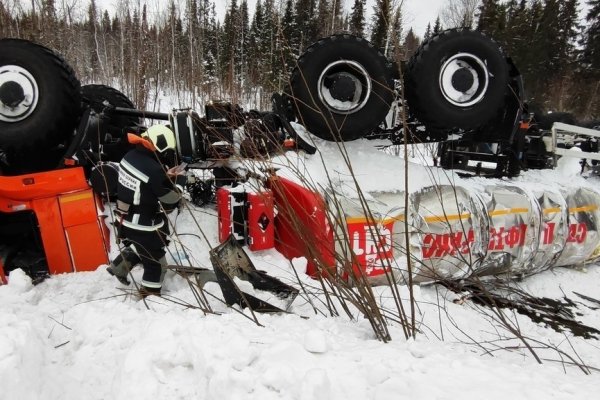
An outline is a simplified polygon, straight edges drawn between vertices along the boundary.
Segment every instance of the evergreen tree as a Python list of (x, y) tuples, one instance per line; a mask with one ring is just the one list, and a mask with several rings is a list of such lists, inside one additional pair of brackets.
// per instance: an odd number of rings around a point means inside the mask
[(110, 16), (107, 10), (104, 10), (101, 21), (100, 26), (101, 30), (104, 34), (108, 34), (112, 33), (112, 24)]
[(90, 49), (93, 49), (90, 55), (89, 60), (90, 64), (89, 67), (91, 74), (91, 79), (96, 80), (99, 74), (100, 69), (100, 65), (99, 50), (97, 44), (96, 37), (98, 26), (98, 22), (97, 9), (96, 5), (95, 0), (91, 0), (88, 9), (86, 26), (88, 41), (88, 45)]
[(265, 0), (264, 8), (265, 12), (265, 22), (263, 32), (263, 37), (261, 40), (264, 44), (264, 64), (261, 81), (264, 88), (269, 92), (276, 91), (278, 86), (278, 82), (281, 81), (281, 73), (278, 67), (282, 65), (282, 48), (286, 42), (284, 39), (279, 22), (279, 15), (276, 11), (275, 4), (275, 0)]
[(387, 46), (389, 29), (390, 29), (390, 21), (392, 21), (391, 0), (377, 0), (375, 7), (375, 12), (373, 18), (373, 26), (370, 40), (373, 45), (383, 51), (384, 51)]
[(333, 31), (332, 16), (332, 11), (331, 6), (328, 0), (319, 0), (318, 2), (317, 11), (318, 19), (321, 23), (318, 29), (318, 36), (322, 37), (330, 35)]
[(385, 55), (390, 58), (396, 60), (402, 58), (402, 51), (401, 47), (402, 39), (402, 29), (401, 10), (398, 6), (393, 12), (393, 17), (389, 32), (388, 33), (388, 44), (385, 50)]
[(432, 34), (432, 30), (431, 23), (428, 23), (424, 36), (424, 38), (423, 40), (425, 41), (431, 38)]
[[(183, 28), (183, 24), (174, 0), (171, 0), (168, 11), (167, 24), (164, 28), (164, 34), (160, 36), (164, 36), (169, 39), (165, 44), (164, 52), (168, 58), (169, 62), (168, 66), (170, 85), (172, 89), (180, 90), (182, 85), (181, 78), (183, 71), (182, 60), (186, 60), (185, 54), (188, 41)], [(132, 28), (126, 28), (126, 37), (131, 37), (131, 33)], [(126, 26), (130, 24), (126, 22)], [(135, 12), (134, 19), (135, 21)]]
[(297, 0), (294, 14), (295, 20), (295, 27), (297, 30), (298, 44), (297, 42), (298, 47), (294, 49), (296, 54), (300, 54), (305, 48), (316, 40), (318, 36), (318, 27), (321, 23), (318, 19), (318, 15), (314, 12), (316, 1), (314, 0)]
[(588, 0), (588, 4), (590, 8), (586, 16), (586, 20), (587, 26), (584, 32), (582, 43), (583, 47), (581, 59), (586, 69), (597, 75), (600, 74), (600, 0)]
[(433, 29), (433, 33), (434, 35), (437, 34), (442, 31), (442, 26), (441, 21), (439, 16), (438, 16), (435, 22)]
[(237, 4), (237, 0), (231, 0), (230, 6), (225, 15), (223, 24), (224, 34), (223, 40), (221, 44), (220, 54), (221, 62), (221, 79), (224, 81), (226, 90), (232, 92), (234, 88), (235, 72), (236, 60), (238, 51), (237, 46), (239, 34), (239, 13)]
[(111, 31), (114, 33), (120, 32), (121, 28), (121, 26), (119, 18), (117, 15), (115, 15), (111, 22)]
[(542, 78), (542, 83), (545, 87), (551, 79), (552, 80), (560, 70), (560, 66), (562, 62), (560, 58), (560, 47), (556, 39), (560, 36), (559, 7), (558, 0), (545, 0), (538, 30), (534, 33), (534, 44), (540, 52), (535, 73)]
[(522, 73), (525, 72), (525, 61), (528, 57), (531, 45), (528, 41), (532, 28), (530, 17), (530, 12), (527, 5), (527, 0), (520, 0), (519, 2), (511, 1), (507, 7), (506, 35), (504, 35), (504, 45), (506, 49), (517, 64)]
[(571, 62), (575, 60), (575, 44), (581, 27), (578, 25), (577, 0), (566, 0), (559, 3), (560, 8), (559, 15), (559, 36), (557, 37), (558, 45), (558, 54), (561, 59), (559, 65), (559, 69), (563, 71), (570, 66)]
[(600, 118), (600, 0), (588, 0), (588, 4), (590, 8), (586, 17), (587, 27), (584, 33), (582, 42), (583, 48), (580, 59), (583, 66), (583, 74), (584, 79), (577, 93), (586, 93), (588, 96), (581, 96), (577, 99), (580, 104), (581, 114), (589, 118)]
[(197, 0), (187, 0), (186, 25), (186, 35), (188, 39), (189, 50), (189, 57), (188, 82), (192, 87), (199, 78), (201, 71), (201, 58), (203, 42), (200, 30), (199, 11)]
[(298, 48), (300, 40), (300, 36), (299, 29), (296, 24), (297, 20), (295, 13), (294, 0), (286, 0), (284, 12), (281, 22), (281, 27), (283, 36), (282, 41), (287, 48), (293, 49)]
[(519, 4), (517, 0), (510, 0), (506, 2), (505, 7), (506, 9), (507, 27), (510, 25), (510, 21), (513, 21), (516, 17), (516, 15), (519, 10)]
[(420, 40), (414, 33), (413, 29), (410, 28), (404, 40), (403, 45), (403, 60), (405, 61), (409, 60), (412, 55), (415, 54), (420, 44)]
[(559, 14), (558, 19), (559, 35), (555, 38), (556, 48), (556, 73), (553, 79), (550, 83), (550, 88), (547, 92), (547, 100), (553, 109), (562, 110), (566, 107), (566, 102), (572, 103), (568, 93), (572, 91), (572, 88), (575, 84), (573, 77), (574, 73), (576, 57), (575, 44), (579, 29), (577, 11), (577, 0), (566, 0), (559, 3)]
[(277, 46), (277, 50), (281, 52), (280, 56), (281, 62), (277, 61), (282, 68), (287, 68), (287, 66), (292, 66), (293, 61), (295, 58), (301, 43), (301, 29), (297, 24), (297, 18), (295, 12), (294, 4), (293, 0), (287, 0), (281, 24), (282, 37)]
[(341, 32), (343, 24), (343, 19), (342, 4), (343, 0), (331, 0), (332, 20), (331, 33)]
[(350, 17), (350, 23), (349, 28), (350, 32), (358, 36), (364, 37), (365, 21), (365, 0), (354, 0), (354, 3), (352, 7), (352, 11)]
[(262, 42), (265, 17), (261, 0), (256, 1), (254, 13), (250, 27), (248, 41), (249, 45), (248, 50), (248, 66), (249, 68), (248, 73), (249, 79), (252, 84), (258, 86), (261, 74), (264, 67), (262, 53), (265, 45)]
[(479, 8), (479, 16), (476, 29), (493, 37), (498, 37), (498, 27), (500, 24), (500, 12), (501, 6), (498, 0), (483, 0)]
[(239, 58), (237, 69), (240, 76), (240, 79), (245, 80), (247, 72), (247, 53), (249, 45), (249, 16), (247, 0), (242, 0), (240, 7), (240, 13), (239, 28), (241, 34), (237, 42), (238, 49), (237, 54)]
[(145, 3), (142, 7), (140, 22), (138, 28), (137, 42), (136, 45), (138, 49), (138, 67), (136, 75), (136, 87), (137, 89), (134, 96), (134, 104), (138, 104), (145, 108), (148, 101), (149, 89), (149, 82), (148, 77), (149, 65), (151, 61), (152, 50), (147, 41), (149, 30), (147, 15), (147, 7)]
[(219, 69), (218, 52), (220, 41), (219, 27), (217, 23), (215, 5), (211, 0), (202, 0), (199, 13), (201, 36), (204, 40), (201, 49), (201, 57), (203, 69), (204, 81), (207, 82), (206, 91), (212, 92), (213, 87), (212, 83), (216, 81)]

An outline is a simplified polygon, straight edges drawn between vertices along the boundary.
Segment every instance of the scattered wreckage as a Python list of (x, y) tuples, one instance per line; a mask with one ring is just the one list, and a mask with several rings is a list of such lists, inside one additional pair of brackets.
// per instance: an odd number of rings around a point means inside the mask
[[(283, 147), (315, 154), (316, 148), (295, 131), (292, 121), (301, 124), (318, 138), (333, 141), (348, 141), (363, 138), (387, 138), (391, 144), (440, 142), (442, 167), (470, 169), (480, 174), (491, 161), (493, 176), (515, 176), (522, 167), (547, 167), (567, 142), (533, 124), (523, 107), (523, 84), (517, 68), (491, 39), (471, 30), (455, 29), (439, 33), (423, 43), (407, 65), (395, 65), (363, 38), (342, 34), (324, 38), (306, 49), (291, 74), (289, 87), (281, 94), (274, 94), (272, 112), (247, 111), (222, 100), (207, 103), (203, 116), (192, 110), (177, 110), (167, 113), (138, 110), (124, 94), (106, 85), (81, 85), (71, 68), (58, 53), (34, 43), (17, 39), (0, 39), (0, 281), (15, 268), (23, 268), (35, 279), (51, 274), (92, 270), (108, 261), (110, 235), (103, 211), (107, 202), (114, 201), (119, 160), (129, 148), (126, 133), (143, 131), (144, 119), (167, 121), (177, 136), (178, 153), (176, 163), (211, 170), (211, 177), (186, 187), (192, 201), (199, 205), (217, 200), (220, 246), (210, 252), (213, 266), (227, 302), (260, 308), (266, 305), (241, 293), (233, 278), (243, 279), (293, 300), (298, 291), (253, 268), (240, 244), (252, 251), (275, 248), (287, 258), (304, 257), (308, 260), (307, 273), (314, 277), (369, 278), (372, 282), (407, 279), (406, 253), (410, 253), (414, 282), (472, 276), (527, 275), (553, 266), (579, 264), (594, 258), (599, 247), (600, 194), (590, 190), (527, 189), (516, 184), (485, 187), (480, 193), (443, 185), (410, 194), (409, 209), (405, 210), (403, 193), (391, 203), (380, 201), (360, 207), (344, 200), (335, 208), (328, 206), (327, 195), (267, 171), (258, 186), (249, 184), (225, 163), (231, 157), (260, 158)], [(579, 139), (596, 133), (592, 130), (578, 130), (569, 147), (596, 141)], [(595, 160), (597, 147), (585, 147)], [(234, 143), (238, 131), (243, 132), (241, 143)]]

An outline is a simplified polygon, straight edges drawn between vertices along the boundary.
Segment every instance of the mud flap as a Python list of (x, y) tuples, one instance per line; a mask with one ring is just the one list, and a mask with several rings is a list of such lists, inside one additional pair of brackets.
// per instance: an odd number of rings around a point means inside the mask
[[(262, 271), (257, 270), (248, 256), (232, 234), (227, 240), (210, 251), (210, 259), (226, 303), (230, 306), (237, 304), (243, 308), (247, 307), (254, 311), (268, 313), (285, 312), (297, 296), (299, 291)], [(259, 292), (267, 292), (271, 294), (270, 298), (258, 298)], [(279, 306), (271, 304), (272, 300), (276, 301)], [(255, 296), (247, 292), (254, 292)], [(249, 285), (244, 284), (245, 280)]]

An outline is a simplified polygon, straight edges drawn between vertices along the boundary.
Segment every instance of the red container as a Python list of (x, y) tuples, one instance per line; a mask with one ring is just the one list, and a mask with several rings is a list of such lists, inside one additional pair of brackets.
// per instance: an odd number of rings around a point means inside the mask
[(275, 219), (276, 241), (276, 249), (290, 260), (297, 257), (304, 257), (308, 260), (306, 273), (313, 277), (335, 275), (336, 266), (334, 236), (327, 215), (325, 202), (321, 195), (283, 177), (273, 177), (268, 182), (269, 188), (273, 191), (278, 213)]
[(269, 189), (261, 192), (247, 192), (247, 202), (248, 206), (247, 213), (247, 238), (249, 249), (255, 251), (269, 249), (274, 247), (274, 213), (273, 194)]
[(255, 251), (268, 249), (274, 247), (274, 212), (273, 195), (270, 190), (257, 191), (251, 188), (238, 187), (234, 188), (221, 187), (217, 192), (217, 201), (219, 232), (219, 242), (224, 243), (232, 233), (239, 244), (248, 245), (250, 250)]
[(217, 201), (219, 241), (221, 243), (225, 242), (229, 236), (232, 232), (232, 219), (231, 204), (230, 200), (229, 191), (225, 188), (219, 188), (216, 193)]

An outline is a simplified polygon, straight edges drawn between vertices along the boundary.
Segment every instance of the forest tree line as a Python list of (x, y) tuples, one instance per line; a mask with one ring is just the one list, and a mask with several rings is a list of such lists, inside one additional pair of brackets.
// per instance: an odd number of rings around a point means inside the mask
[[(164, 10), (151, 9), (143, 2), (121, 1), (115, 10), (100, 9), (94, 0), (79, 5), (80, 0), (61, 1), (59, 5), (53, 0), (33, 0), (25, 7), (12, 0), (0, 0), (0, 37), (18, 37), (39, 42), (62, 53), (84, 83), (102, 83), (112, 85), (127, 93), (138, 106), (154, 107), (152, 95), (159, 88), (181, 94), (183, 103), (194, 107), (209, 99), (226, 99), (264, 109), (269, 107), (270, 93), (284, 89), (297, 57), (312, 43), (329, 34), (347, 32), (365, 37), (391, 59), (404, 62), (415, 52), (420, 43), (443, 29), (464, 26), (480, 30), (495, 39), (512, 58), (524, 77), (527, 99), (541, 109), (573, 112), (581, 118), (600, 118), (600, 0), (585, 0), (589, 7), (582, 21), (578, 14), (579, 0), (450, 0), (440, 16), (428, 26), (423, 38), (416, 36), (412, 28), (403, 25), (401, 0), (376, 0), (373, 10), (367, 10), (366, 0), (346, 0), (352, 6), (347, 12), (341, 0), (257, 0), (254, 10), (249, 10), (247, 0), (229, 0), (224, 18), (218, 18), (214, 0), (171, 1)], [(85, 12), (76, 12), (77, 7), (85, 7)]]

